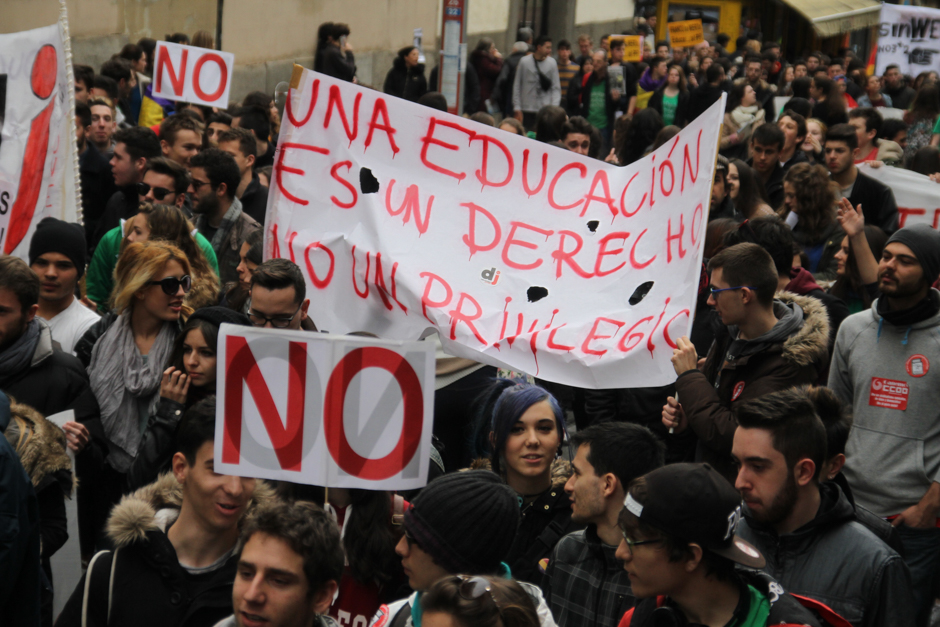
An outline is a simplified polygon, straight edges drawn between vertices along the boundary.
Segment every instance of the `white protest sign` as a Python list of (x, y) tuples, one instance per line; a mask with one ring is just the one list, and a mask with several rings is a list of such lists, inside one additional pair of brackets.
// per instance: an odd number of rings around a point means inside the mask
[(931, 70), (940, 71), (940, 10), (917, 6), (901, 6), (886, 3), (882, 5), (878, 30), (878, 43), (876, 67), (876, 74), (883, 75), (888, 65), (897, 65), (903, 74), (914, 76), (923, 71)]
[(223, 108), (227, 107), (234, 66), (234, 55), (231, 53), (161, 41), (156, 44), (153, 84), (153, 95), (167, 99)]
[(60, 26), (54, 25), (29, 31), (0, 35), (0, 198), (0, 253), (17, 255), (25, 259), (36, 224), (46, 217), (54, 217), (72, 222), (77, 221), (74, 162), (75, 122), (70, 115), (69, 92)]
[(891, 188), (898, 206), (899, 218), (899, 227), (910, 226), (916, 224), (925, 223), (937, 230), (940, 225), (940, 184), (934, 182), (928, 177), (905, 169), (885, 166), (874, 169), (865, 163), (858, 166), (861, 172), (883, 183)]
[[(82, 570), (78, 528), (77, 501), (73, 494), (70, 498), (66, 499), (65, 506), (67, 520), (68, 540), (51, 558), (53, 579), (58, 590), (74, 590), (81, 578)], [(46, 417), (45, 419), (63, 429), (65, 422), (75, 422), (75, 410), (68, 410)], [(69, 597), (65, 594), (56, 594), (54, 598), (53, 616), (58, 616), (64, 607)], [(72, 465), (72, 471), (75, 472), (75, 455), (71, 448), (66, 447), (66, 451)]]
[(220, 473), (334, 487), (397, 490), (417, 489), (426, 485), (430, 455), (435, 367), (433, 342), (403, 342), (285, 330), (261, 329), (225, 324), (220, 327), (218, 355), (217, 386), (215, 469)]
[(318, 326), (338, 333), (364, 329), (385, 338), (416, 339), (434, 325), (448, 354), (529, 373), (550, 380), (591, 388), (664, 385), (677, 378), (670, 360), (676, 339), (689, 332), (700, 278), (702, 248), (724, 104), (723, 99), (650, 156), (627, 167), (619, 167), (295, 67), (278, 146), (266, 220), (265, 256), (295, 260), (306, 276), (311, 296), (310, 314)]

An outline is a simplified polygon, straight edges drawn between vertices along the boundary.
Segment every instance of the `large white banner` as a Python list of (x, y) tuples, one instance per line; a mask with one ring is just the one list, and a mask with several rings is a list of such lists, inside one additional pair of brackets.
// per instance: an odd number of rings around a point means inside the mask
[(900, 227), (923, 223), (928, 224), (937, 229), (940, 224), (940, 184), (933, 182), (929, 177), (904, 169), (886, 166), (875, 168), (863, 164), (859, 166), (861, 172), (883, 183), (892, 189), (898, 206)]
[(50, 216), (76, 222), (74, 156), (75, 124), (70, 115), (69, 94), (60, 26), (56, 24), (48, 27), (0, 36), (0, 163), (0, 254), (13, 254), (26, 258), (30, 240), (36, 224), (45, 217)]
[(878, 30), (878, 46), (876, 66), (876, 73), (882, 75), (888, 65), (897, 65), (902, 73), (913, 77), (926, 70), (940, 71), (940, 10), (917, 6), (903, 6), (886, 3), (882, 5)]
[(416, 339), (435, 326), (448, 353), (562, 382), (592, 388), (663, 385), (676, 379), (670, 360), (676, 340), (690, 330), (700, 276), (702, 250), (724, 99), (650, 156), (627, 167), (618, 167), (296, 67), (281, 129), (266, 222), (265, 257), (289, 257), (303, 269), (310, 289), (311, 315), (319, 328), (342, 333), (363, 329), (387, 338)]
[(433, 419), (435, 355), (433, 342), (402, 342), (284, 330), (262, 329), (225, 324), (220, 329), (218, 344), (215, 468), (220, 473), (324, 486), (381, 490), (407, 490), (423, 487), (427, 481)]

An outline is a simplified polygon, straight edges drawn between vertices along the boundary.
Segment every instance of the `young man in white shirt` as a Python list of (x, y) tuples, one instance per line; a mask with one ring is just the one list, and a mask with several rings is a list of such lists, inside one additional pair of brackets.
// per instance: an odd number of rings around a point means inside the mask
[(40, 278), (39, 306), (38, 315), (48, 322), (54, 341), (59, 343), (63, 351), (74, 354), (74, 345), (100, 317), (75, 297), (77, 283), (85, 273), (86, 247), (84, 231), (80, 225), (72, 224), (53, 218), (46, 218), (39, 223), (30, 243), (29, 254), (30, 267)]

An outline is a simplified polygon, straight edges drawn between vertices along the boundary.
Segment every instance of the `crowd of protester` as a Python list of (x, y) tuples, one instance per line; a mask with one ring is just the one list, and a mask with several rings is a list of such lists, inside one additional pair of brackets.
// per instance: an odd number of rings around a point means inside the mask
[[(672, 360), (678, 380), (666, 387), (581, 390), (517, 374), (499, 379), (494, 368), (438, 352), (431, 470), (427, 487), (409, 493), (329, 488), (222, 475), (213, 467), (218, 336), (221, 323), (316, 332), (302, 270), (286, 258), (262, 259), (262, 231), (280, 118), (272, 96), (256, 91), (224, 110), (162, 100), (151, 93), (154, 40), (129, 44), (99, 69), (74, 66), (84, 225), (47, 218), (36, 227), (26, 260), (0, 256), (0, 454), (0, 623), (14, 625), (155, 625), (309, 627), (640, 627), (660, 625), (926, 626), (940, 589), (940, 420), (935, 379), (940, 367), (940, 233), (925, 225), (900, 227), (893, 191), (862, 170), (902, 166), (940, 180), (940, 85), (935, 71), (907, 78), (894, 65), (877, 77), (852, 50), (784, 59), (778, 44), (749, 36), (681, 49), (650, 39), (643, 62), (625, 62), (623, 39), (578, 37), (576, 47), (523, 29), (505, 59), (488, 37), (477, 42), (467, 66), (464, 111), (469, 119), (617, 165), (634, 164), (727, 95), (705, 241), (705, 261), (691, 336), (680, 338)], [(387, 94), (446, 110), (435, 67), (427, 79), (419, 48), (401, 48), (382, 86)], [(348, 24), (325, 23), (318, 29), (314, 70), (358, 83)], [(68, 538), (65, 500), (76, 498), (83, 577), (74, 591), (55, 587), (50, 559)], [(211, 34), (169, 36), (167, 40), (212, 48)], [(45, 418), (66, 411), (73, 416), (60, 430)], [(904, 109), (903, 119), (883, 119), (885, 108)], [(649, 35), (651, 24), (638, 21), (633, 34)], [(55, 618), (55, 597), (68, 599)]]

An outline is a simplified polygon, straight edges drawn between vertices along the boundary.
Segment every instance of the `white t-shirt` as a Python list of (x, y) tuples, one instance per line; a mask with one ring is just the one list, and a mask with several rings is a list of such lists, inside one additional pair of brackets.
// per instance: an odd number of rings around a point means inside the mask
[(74, 347), (77, 342), (92, 325), (100, 319), (98, 315), (85, 306), (78, 299), (74, 299), (70, 306), (47, 322), (51, 330), (53, 339), (61, 345), (62, 350), (74, 355)]

